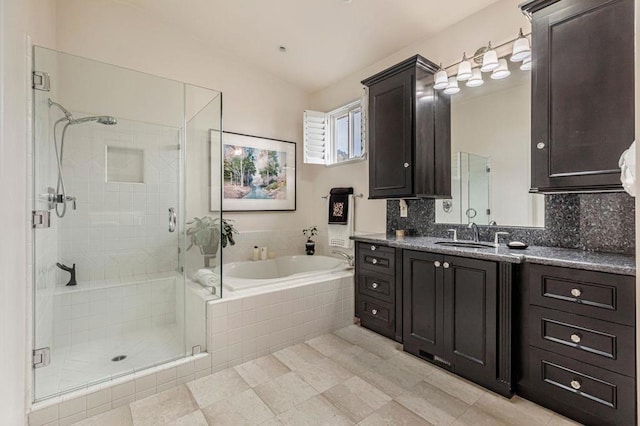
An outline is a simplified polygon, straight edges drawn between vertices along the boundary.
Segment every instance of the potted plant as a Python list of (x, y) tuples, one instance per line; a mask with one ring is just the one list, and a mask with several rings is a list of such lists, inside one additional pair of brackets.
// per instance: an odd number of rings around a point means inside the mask
[(218, 252), (220, 243), (224, 249), (228, 244), (235, 245), (233, 234), (238, 232), (230, 221), (225, 219), (215, 218), (205, 216), (201, 218), (194, 218), (187, 223), (188, 227), (186, 233), (190, 243), (188, 250), (195, 246), (199, 247), (200, 251), (205, 257), (211, 258), (216, 256)]
[(307, 237), (307, 240), (305, 244), (305, 251), (307, 255), (313, 255), (315, 252), (315, 241), (312, 240), (312, 237), (317, 235), (317, 228), (316, 226), (312, 226), (310, 227), (302, 230), (305, 237)]

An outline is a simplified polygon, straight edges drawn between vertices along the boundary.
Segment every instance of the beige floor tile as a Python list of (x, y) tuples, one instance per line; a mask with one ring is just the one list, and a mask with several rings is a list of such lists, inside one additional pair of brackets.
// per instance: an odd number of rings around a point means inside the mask
[(273, 355), (270, 354), (234, 367), (235, 369), (246, 382), (252, 387), (254, 387), (292, 371)]
[(129, 405), (125, 405), (117, 408), (87, 419), (86, 419), (74, 425), (87, 426), (132, 426), (133, 422)]
[(504, 422), (500, 419), (493, 416), (474, 406), (471, 406), (468, 410), (459, 417), (453, 424), (453, 426), (515, 426)]
[(346, 380), (354, 376), (352, 372), (342, 367), (338, 364), (328, 358), (326, 358), (306, 367), (296, 371), (296, 374), (308, 383), (317, 391), (321, 393)]
[(291, 372), (258, 386), (254, 390), (273, 412), (278, 415), (288, 410), (310, 398), (318, 394), (316, 390), (294, 373)]
[(423, 380), (436, 372), (441, 370), (440, 368), (435, 366), (408, 353), (404, 352), (399, 352), (387, 360), (387, 364), (400, 368), (412, 374), (418, 374)]
[(334, 334), (356, 345), (357, 345), (381, 358), (385, 359), (389, 358), (402, 351), (402, 347), (399, 343), (359, 326), (354, 325), (335, 331)]
[(260, 424), (260, 426), (283, 426), (283, 423), (276, 417), (273, 418), (268, 420)]
[(414, 388), (395, 399), (397, 402), (419, 415), (434, 425), (450, 425), (469, 408), (469, 405), (458, 399), (436, 388), (425, 382), (420, 382)]
[(274, 414), (251, 388), (228, 399), (214, 403), (210, 406), (202, 409), (209, 424), (224, 426), (224, 425), (235, 426), (243, 425), (248, 426), (258, 425), (274, 417)]
[(316, 350), (324, 355), (329, 357), (339, 352), (352, 348), (355, 345), (333, 334), (326, 334), (321, 336), (317, 337), (306, 342), (310, 346)]
[(348, 349), (331, 355), (330, 358), (351, 371), (355, 374), (361, 374), (373, 367), (379, 364), (382, 359), (358, 346), (355, 345)]
[(430, 423), (394, 401), (391, 401), (357, 424), (363, 426), (407, 426), (430, 425)]
[(166, 426), (208, 426), (207, 421), (202, 411), (199, 410), (197, 411), (182, 417), (174, 421), (167, 424)]
[(325, 398), (321, 395), (317, 395), (297, 405), (278, 416), (278, 418), (284, 425), (299, 426), (346, 426), (355, 424), (348, 417), (343, 414)]
[(419, 375), (415, 375), (393, 365), (389, 364), (383, 360), (379, 364), (359, 376), (364, 379), (391, 397), (395, 398), (409, 390), (419, 383), (422, 379)]
[(552, 418), (547, 425), (548, 426), (582, 426), (582, 424), (574, 421), (572, 420), (559, 415), (554, 414)]
[(195, 412), (198, 408), (189, 391), (184, 385), (182, 385), (135, 402), (131, 403), (131, 413), (134, 425), (146, 425), (153, 426), (170, 422), (178, 419), (188, 414)]
[(446, 371), (441, 369), (437, 369), (433, 373), (424, 379), (427, 382), (433, 386), (455, 397), (470, 405), (475, 403), (479, 398), (487, 392), (487, 391), (479, 386)]
[(530, 426), (546, 425), (552, 418), (553, 412), (516, 396), (510, 399), (505, 398), (492, 393), (487, 392), (473, 405), (481, 409), (485, 412), (507, 423), (517, 424), (519, 426)]
[(362, 420), (387, 403), (391, 401), (391, 397), (385, 394), (381, 391), (359, 377), (355, 376), (342, 383), (337, 385), (323, 393), (323, 396), (344, 413), (352, 420), (357, 422)]
[(281, 350), (274, 353), (274, 356), (280, 360), (285, 365), (292, 370), (298, 370), (309, 366), (325, 358), (322, 354), (305, 344), (299, 344)]
[(250, 388), (248, 384), (244, 380), (232, 367), (221, 371), (189, 383), (188, 386), (200, 408), (206, 407), (216, 402), (229, 398), (242, 392)]

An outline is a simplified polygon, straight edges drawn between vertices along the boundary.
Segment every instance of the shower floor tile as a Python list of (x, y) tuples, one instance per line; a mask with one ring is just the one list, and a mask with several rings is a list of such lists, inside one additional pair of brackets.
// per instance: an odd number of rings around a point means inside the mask
[[(82, 388), (106, 380), (154, 366), (184, 355), (185, 351), (181, 329), (175, 324), (138, 330), (119, 337), (99, 339), (89, 343), (84, 343), (79, 345), (56, 347), (51, 348), (51, 362), (49, 366), (35, 370), (35, 380), (36, 398), (40, 399), (75, 389)], [(127, 356), (123, 360), (115, 362), (111, 360), (119, 356)]]

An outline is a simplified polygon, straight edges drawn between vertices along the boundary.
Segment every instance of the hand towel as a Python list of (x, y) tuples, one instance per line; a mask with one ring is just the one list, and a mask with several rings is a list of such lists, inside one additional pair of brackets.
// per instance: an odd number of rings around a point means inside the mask
[(332, 188), (330, 192), (329, 207), (329, 217), (328, 224), (336, 224), (347, 225), (348, 222), (349, 196), (355, 192), (352, 187), (348, 188)]
[(621, 180), (624, 190), (632, 196), (635, 197), (636, 193), (635, 181), (636, 161), (635, 159), (636, 155), (636, 145), (634, 140), (629, 149), (625, 150), (621, 156), (619, 162), (619, 166), (621, 169)]
[(220, 280), (219, 276), (210, 269), (202, 268), (197, 270), (194, 274), (194, 281), (198, 282), (202, 285), (208, 287), (214, 287), (219, 284)]

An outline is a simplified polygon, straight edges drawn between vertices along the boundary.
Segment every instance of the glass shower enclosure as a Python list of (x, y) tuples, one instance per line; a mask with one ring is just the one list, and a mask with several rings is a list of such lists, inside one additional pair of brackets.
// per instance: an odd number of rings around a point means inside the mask
[[(187, 216), (207, 216), (220, 221), (220, 173), (209, 161), (221, 150), (222, 93), (211, 90), (47, 49), (34, 48), (33, 131), (33, 348), (34, 352), (33, 399), (37, 401), (100, 383), (206, 350), (205, 309), (207, 298), (222, 296), (219, 286), (205, 289), (189, 278), (202, 268), (200, 255), (186, 251)], [(210, 266), (211, 282), (220, 282), (220, 269), (214, 261)]]

